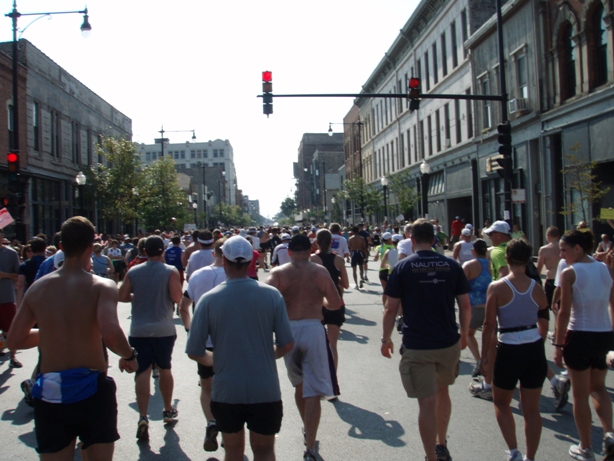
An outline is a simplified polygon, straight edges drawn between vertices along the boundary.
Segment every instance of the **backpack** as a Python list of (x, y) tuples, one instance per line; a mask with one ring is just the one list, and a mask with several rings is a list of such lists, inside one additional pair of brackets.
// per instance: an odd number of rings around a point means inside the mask
[(543, 284), (540, 273), (538, 272), (536, 267), (532, 260), (529, 260), (525, 267), (525, 275), (534, 280), (541, 286), (543, 286)]

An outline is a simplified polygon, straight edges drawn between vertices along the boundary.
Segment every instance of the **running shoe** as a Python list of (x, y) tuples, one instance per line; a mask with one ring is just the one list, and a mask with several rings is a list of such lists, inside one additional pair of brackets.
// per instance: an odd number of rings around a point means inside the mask
[(31, 392), (34, 382), (32, 379), (25, 379), (27, 380), (22, 381), (20, 385), (22, 390), (24, 394), (24, 400), (27, 405), (31, 407), (33, 407), (34, 401), (34, 399)]
[(398, 332), (402, 334), (403, 322), (403, 316), (398, 316), (396, 319), (396, 328)]
[(577, 445), (571, 445), (569, 449), (569, 455), (574, 459), (582, 461), (595, 461), (595, 457), (592, 448), (584, 448), (586, 449), (581, 448), (579, 444)]
[(365, 280), (367, 282), (369, 282), (369, 280), (367, 276), (365, 275), (364, 281)]
[(218, 444), (217, 439), (218, 431), (215, 422), (211, 422), (206, 429), (206, 433), (203, 447), (205, 451), (210, 452), (216, 451), (218, 448)]
[(167, 411), (163, 411), (163, 419), (164, 423), (171, 423), (175, 421), (178, 415), (178, 411), (175, 407), (171, 407), (171, 410)]
[(360, 281), (360, 288), (363, 288), (364, 282), (364, 281), (362, 278)]
[(469, 384), (469, 391), (473, 396), (492, 401), (492, 389), (484, 389), (484, 381), (475, 381)]
[(512, 456), (509, 451), (508, 454), (508, 461), (523, 461), (523, 457), (521, 453), (517, 450), (516, 450)]
[(448, 450), (446, 446), (439, 444), (437, 444), (435, 448), (436, 455), (437, 461), (452, 461), (452, 459)]
[(354, 284), (356, 285), (354, 286), (356, 290), (359, 290), (359, 285), (358, 284)]
[(477, 361), (476, 365), (475, 365), (473, 370), (471, 374), (472, 378), (475, 378), (481, 375), (481, 368), (480, 370), (481, 365), (481, 361)]
[(560, 374), (555, 376), (555, 384), (551, 387), (556, 401), (555, 409), (560, 412), (565, 406), (568, 402), (570, 386), (571, 385), (569, 377)]
[(149, 424), (147, 416), (141, 416), (138, 423), (136, 437), (139, 440), (149, 440), (149, 434), (148, 432)]
[(9, 367), (12, 368), (22, 368), (23, 366), (23, 364), (15, 357), (11, 357), (9, 363)]
[(308, 449), (304, 452), (303, 457), (303, 461), (317, 461), (317, 459), (314, 452)]
[(152, 376), (154, 379), (159, 378), (160, 374), (159, 368), (158, 367), (154, 365), (152, 368)]
[(604, 436), (603, 448), (605, 456), (604, 455), (604, 460), (614, 460), (614, 433), (610, 432), (606, 432)]

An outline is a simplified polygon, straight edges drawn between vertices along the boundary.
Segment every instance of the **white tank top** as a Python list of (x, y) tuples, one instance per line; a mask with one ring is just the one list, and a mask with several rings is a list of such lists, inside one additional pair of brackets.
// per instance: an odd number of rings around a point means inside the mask
[(463, 241), (459, 242), (460, 248), (458, 258), (461, 265), (468, 261), (474, 259), (472, 251), (473, 246), (473, 242), (468, 242)]
[(613, 283), (607, 266), (599, 261), (587, 263), (575, 263), (570, 266), (575, 273), (576, 279), (572, 287), (572, 301), (571, 314), (568, 327), (569, 330), (600, 332), (608, 332), (613, 330), (609, 314), (609, 300), (611, 288)]
[(388, 249), (388, 263), (390, 268), (390, 272), (391, 272), (393, 267), (395, 266), (398, 261), (398, 248)]

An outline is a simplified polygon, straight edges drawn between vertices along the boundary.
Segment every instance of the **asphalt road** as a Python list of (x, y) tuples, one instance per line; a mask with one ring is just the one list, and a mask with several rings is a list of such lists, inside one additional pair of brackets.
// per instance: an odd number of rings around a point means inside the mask
[[(381, 289), (375, 270), (369, 270), (370, 283), (360, 291), (352, 289), (346, 293), (347, 317), (339, 342), (339, 379), (342, 394), (336, 402), (322, 402), (322, 413), (317, 448), (321, 460), (424, 460), (417, 424), (417, 401), (406, 398), (398, 373), (398, 355), (391, 360), (380, 356), (381, 318)], [(112, 355), (110, 374), (116, 381), (118, 387), (119, 431), (122, 437), (115, 445), (115, 459), (152, 461), (165, 460), (223, 460), (223, 448), (211, 454), (202, 449), (205, 421), (200, 406), (196, 365), (184, 353), (186, 334), (177, 317), (178, 335), (173, 362), (175, 381), (174, 397), (179, 413), (178, 421), (172, 426), (165, 426), (162, 421), (162, 402), (157, 386), (152, 387), (153, 396), (150, 402), (150, 443), (137, 443), (135, 437), (138, 415), (135, 402), (133, 375), (121, 374), (117, 368), (117, 357)], [(450, 390), (453, 408), (448, 435), (448, 446), (454, 460), (506, 461), (505, 445), (496, 422), (492, 403), (472, 397), (467, 390), (473, 365), (470, 352), (466, 349), (462, 354), (461, 374)], [(18, 357), (25, 365), (22, 369), (8, 369), (8, 354), (0, 358), (0, 421), (0, 460), (37, 460), (32, 409), (23, 402), (20, 382), (28, 378), (37, 359), (36, 350), (19, 352)], [(568, 445), (578, 442), (570, 403), (560, 412), (554, 411), (554, 401), (549, 386), (544, 386), (541, 404), (543, 428), (537, 460), (568, 460)], [(282, 427), (276, 441), (277, 460), (302, 460), (303, 445), (300, 419), (294, 404), (293, 393), (281, 359), (278, 363), (285, 412)], [(516, 395), (513, 404), (520, 450), (524, 453), (523, 420)], [(130, 304), (119, 305), (119, 314), (124, 330), (128, 331), (130, 319)], [(597, 453), (601, 453), (602, 430), (594, 425), (593, 446)], [(614, 375), (609, 373), (607, 383), (610, 391), (614, 393)], [(247, 443), (246, 460), (253, 460), (252, 454)], [(396, 332), (393, 337), (396, 348), (401, 343)], [(552, 360), (553, 348), (548, 344), (547, 355)], [(593, 414), (594, 424), (599, 424), (597, 417)]]

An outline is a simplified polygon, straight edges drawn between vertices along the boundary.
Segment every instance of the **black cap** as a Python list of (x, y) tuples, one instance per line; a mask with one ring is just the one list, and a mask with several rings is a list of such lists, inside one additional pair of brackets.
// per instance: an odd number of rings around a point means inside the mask
[(155, 235), (147, 238), (145, 242), (145, 251), (149, 257), (155, 257), (161, 255), (164, 251), (164, 240), (159, 236)]

